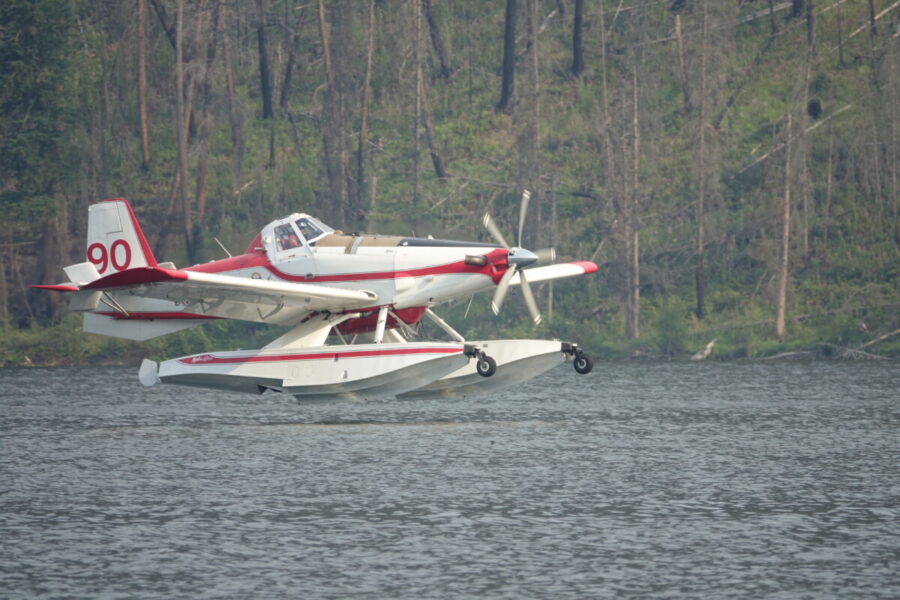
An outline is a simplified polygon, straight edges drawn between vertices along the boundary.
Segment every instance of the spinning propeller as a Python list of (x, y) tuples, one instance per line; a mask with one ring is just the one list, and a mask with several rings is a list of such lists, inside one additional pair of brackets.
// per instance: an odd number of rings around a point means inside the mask
[(512, 278), (518, 272), (527, 309), (535, 325), (539, 325), (541, 321), (541, 316), (525, 273), (524, 269), (538, 261), (553, 261), (555, 257), (555, 250), (551, 248), (532, 252), (521, 247), (524, 225), (531, 193), (524, 189), (520, 205), (518, 236), (517, 240), (518, 246), (509, 246), (489, 213), (484, 214), (483, 223), (485, 227), (492, 236), (500, 245), (508, 250), (508, 261), (509, 267), (503, 275), (498, 284), (490, 305), (494, 313), (498, 314), (505, 298)]

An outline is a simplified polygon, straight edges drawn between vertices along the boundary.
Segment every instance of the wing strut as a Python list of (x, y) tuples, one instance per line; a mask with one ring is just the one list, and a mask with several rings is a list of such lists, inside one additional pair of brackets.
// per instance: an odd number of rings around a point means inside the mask
[(430, 308), (426, 308), (425, 315), (429, 317), (433, 322), (450, 336), (454, 340), (461, 343), (465, 343), (465, 338), (454, 329), (444, 320), (433, 312)]
[(103, 292), (100, 298), (102, 302), (120, 314), (126, 317), (130, 316), (127, 310), (110, 294), (106, 292)]

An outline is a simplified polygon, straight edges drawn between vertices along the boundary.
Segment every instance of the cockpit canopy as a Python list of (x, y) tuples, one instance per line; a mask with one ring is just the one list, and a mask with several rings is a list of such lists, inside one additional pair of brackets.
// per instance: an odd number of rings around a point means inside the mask
[(290, 250), (302, 245), (304, 240), (308, 246), (314, 246), (317, 241), (335, 230), (317, 219), (306, 214), (295, 214), (274, 224), (273, 232), (276, 246), (278, 251)]

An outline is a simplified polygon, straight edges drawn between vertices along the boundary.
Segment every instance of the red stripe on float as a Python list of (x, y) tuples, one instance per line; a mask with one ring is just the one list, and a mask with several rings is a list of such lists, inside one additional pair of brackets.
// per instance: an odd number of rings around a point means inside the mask
[(292, 354), (268, 356), (233, 357), (216, 357), (210, 354), (196, 356), (178, 360), (181, 364), (192, 365), (225, 364), (268, 362), (278, 362), (300, 360), (314, 360), (342, 358), (358, 358), (378, 356), (393, 356), (417, 354), (448, 354), (463, 353), (463, 348), (410, 348), (387, 350), (354, 351), (346, 352), (326, 352), (310, 354)]

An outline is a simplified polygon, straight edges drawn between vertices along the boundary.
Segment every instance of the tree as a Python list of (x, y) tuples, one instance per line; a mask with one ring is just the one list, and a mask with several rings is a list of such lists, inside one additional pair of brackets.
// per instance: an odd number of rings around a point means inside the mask
[(202, 224), (205, 219), (207, 190), (206, 182), (208, 149), (208, 139), (211, 127), (210, 118), (210, 105), (212, 101), (212, 74), (216, 53), (219, 27), (220, 7), (220, 0), (213, 0), (212, 12), (208, 29), (208, 37), (206, 57), (200, 94), (200, 121), (198, 139), (199, 153), (197, 161), (197, 190), (196, 195), (197, 217), (198, 224)]
[(422, 0), (422, 7), (424, 11), (424, 15), (428, 24), (433, 47), (439, 64), (439, 75), (445, 79), (449, 79), (452, 71), (449, 67), (441, 35), (434, 16), (431, 4), (431, 0)]
[(504, 47), (502, 68), (501, 97), (496, 107), (497, 112), (508, 112), (511, 108), (514, 93), (515, 59), (516, 0), (506, 0), (506, 6), (504, 36)]
[(372, 65), (376, 22), (375, 21), (375, 0), (369, 0), (368, 6), (366, 36), (367, 40), (366, 47), (366, 64), (360, 104), (360, 121), (357, 158), (357, 205), (361, 210), (367, 204), (365, 166), (368, 153), (368, 126)]
[(274, 116), (272, 86), (272, 79), (269, 65), (267, 45), (266, 26), (266, 13), (264, 0), (256, 0), (257, 16), (257, 30), (258, 54), (260, 81), (260, 86), (262, 102), (262, 119), (272, 119)]
[(137, 37), (138, 51), (138, 80), (137, 84), (138, 96), (142, 158), (142, 168), (147, 169), (150, 163), (150, 155), (147, 116), (146, 83), (145, 31), (146, 24), (144, 0), (137, 0), (137, 25), (138, 33)]
[[(54, 281), (60, 277), (59, 270), (68, 254), (64, 199), (61, 192), (77, 173), (77, 164), (71, 159), (69, 146), (74, 125), (72, 65), (72, 33), (76, 15), (72, 4), (63, 0), (11, 1), (0, 5), (0, 206), (4, 244), (0, 249), (5, 270), (0, 276), (18, 284), (14, 287), (5, 283), (0, 289), (3, 312), (15, 312), (23, 321), (34, 317), (55, 316), (61, 306), (60, 300), (29, 294), (25, 283)], [(41, 259), (33, 263), (22, 260), (23, 250)]]
[(288, 108), (297, 56), (302, 39), (302, 31), (305, 19), (306, 12), (305, 7), (301, 7), (300, 12), (296, 24), (292, 27), (290, 26), (287, 18), (285, 18), (284, 25), (289, 28), (288, 56), (284, 69), (284, 73), (279, 98), (279, 106), (282, 112), (287, 112)]
[(792, 174), (791, 155), (792, 121), (790, 112), (787, 116), (785, 151), (784, 191), (781, 206), (781, 216), (780, 221), (782, 226), (779, 259), (779, 275), (776, 302), (775, 333), (779, 340), (783, 341), (786, 335), (785, 322), (787, 288), (788, 286), (791, 215), (791, 196)]
[(584, 69), (584, 56), (582, 34), (583, 36), (583, 0), (575, 0), (573, 25), (572, 46), (573, 59), (571, 69), (572, 74), (577, 77), (583, 73)]
[(187, 157), (189, 111), (185, 110), (184, 92), (184, 0), (178, 0), (175, 33), (176, 47), (175, 68), (176, 90), (176, 104), (175, 117), (177, 137), (178, 172), (178, 198), (182, 211), (182, 229), (188, 256), (191, 257), (193, 245), (192, 206), (187, 192), (188, 170), (188, 155)]
[(707, 39), (708, 33), (708, 0), (704, 0), (701, 49), (700, 86), (700, 105), (698, 119), (699, 147), (698, 152), (698, 185), (696, 207), (696, 225), (697, 229), (696, 244), (696, 269), (695, 274), (696, 306), (695, 313), (700, 320), (705, 316), (705, 291), (706, 285), (705, 262), (705, 242), (706, 182), (707, 171), (706, 166), (706, 97), (707, 93), (706, 80), (708, 49)]

